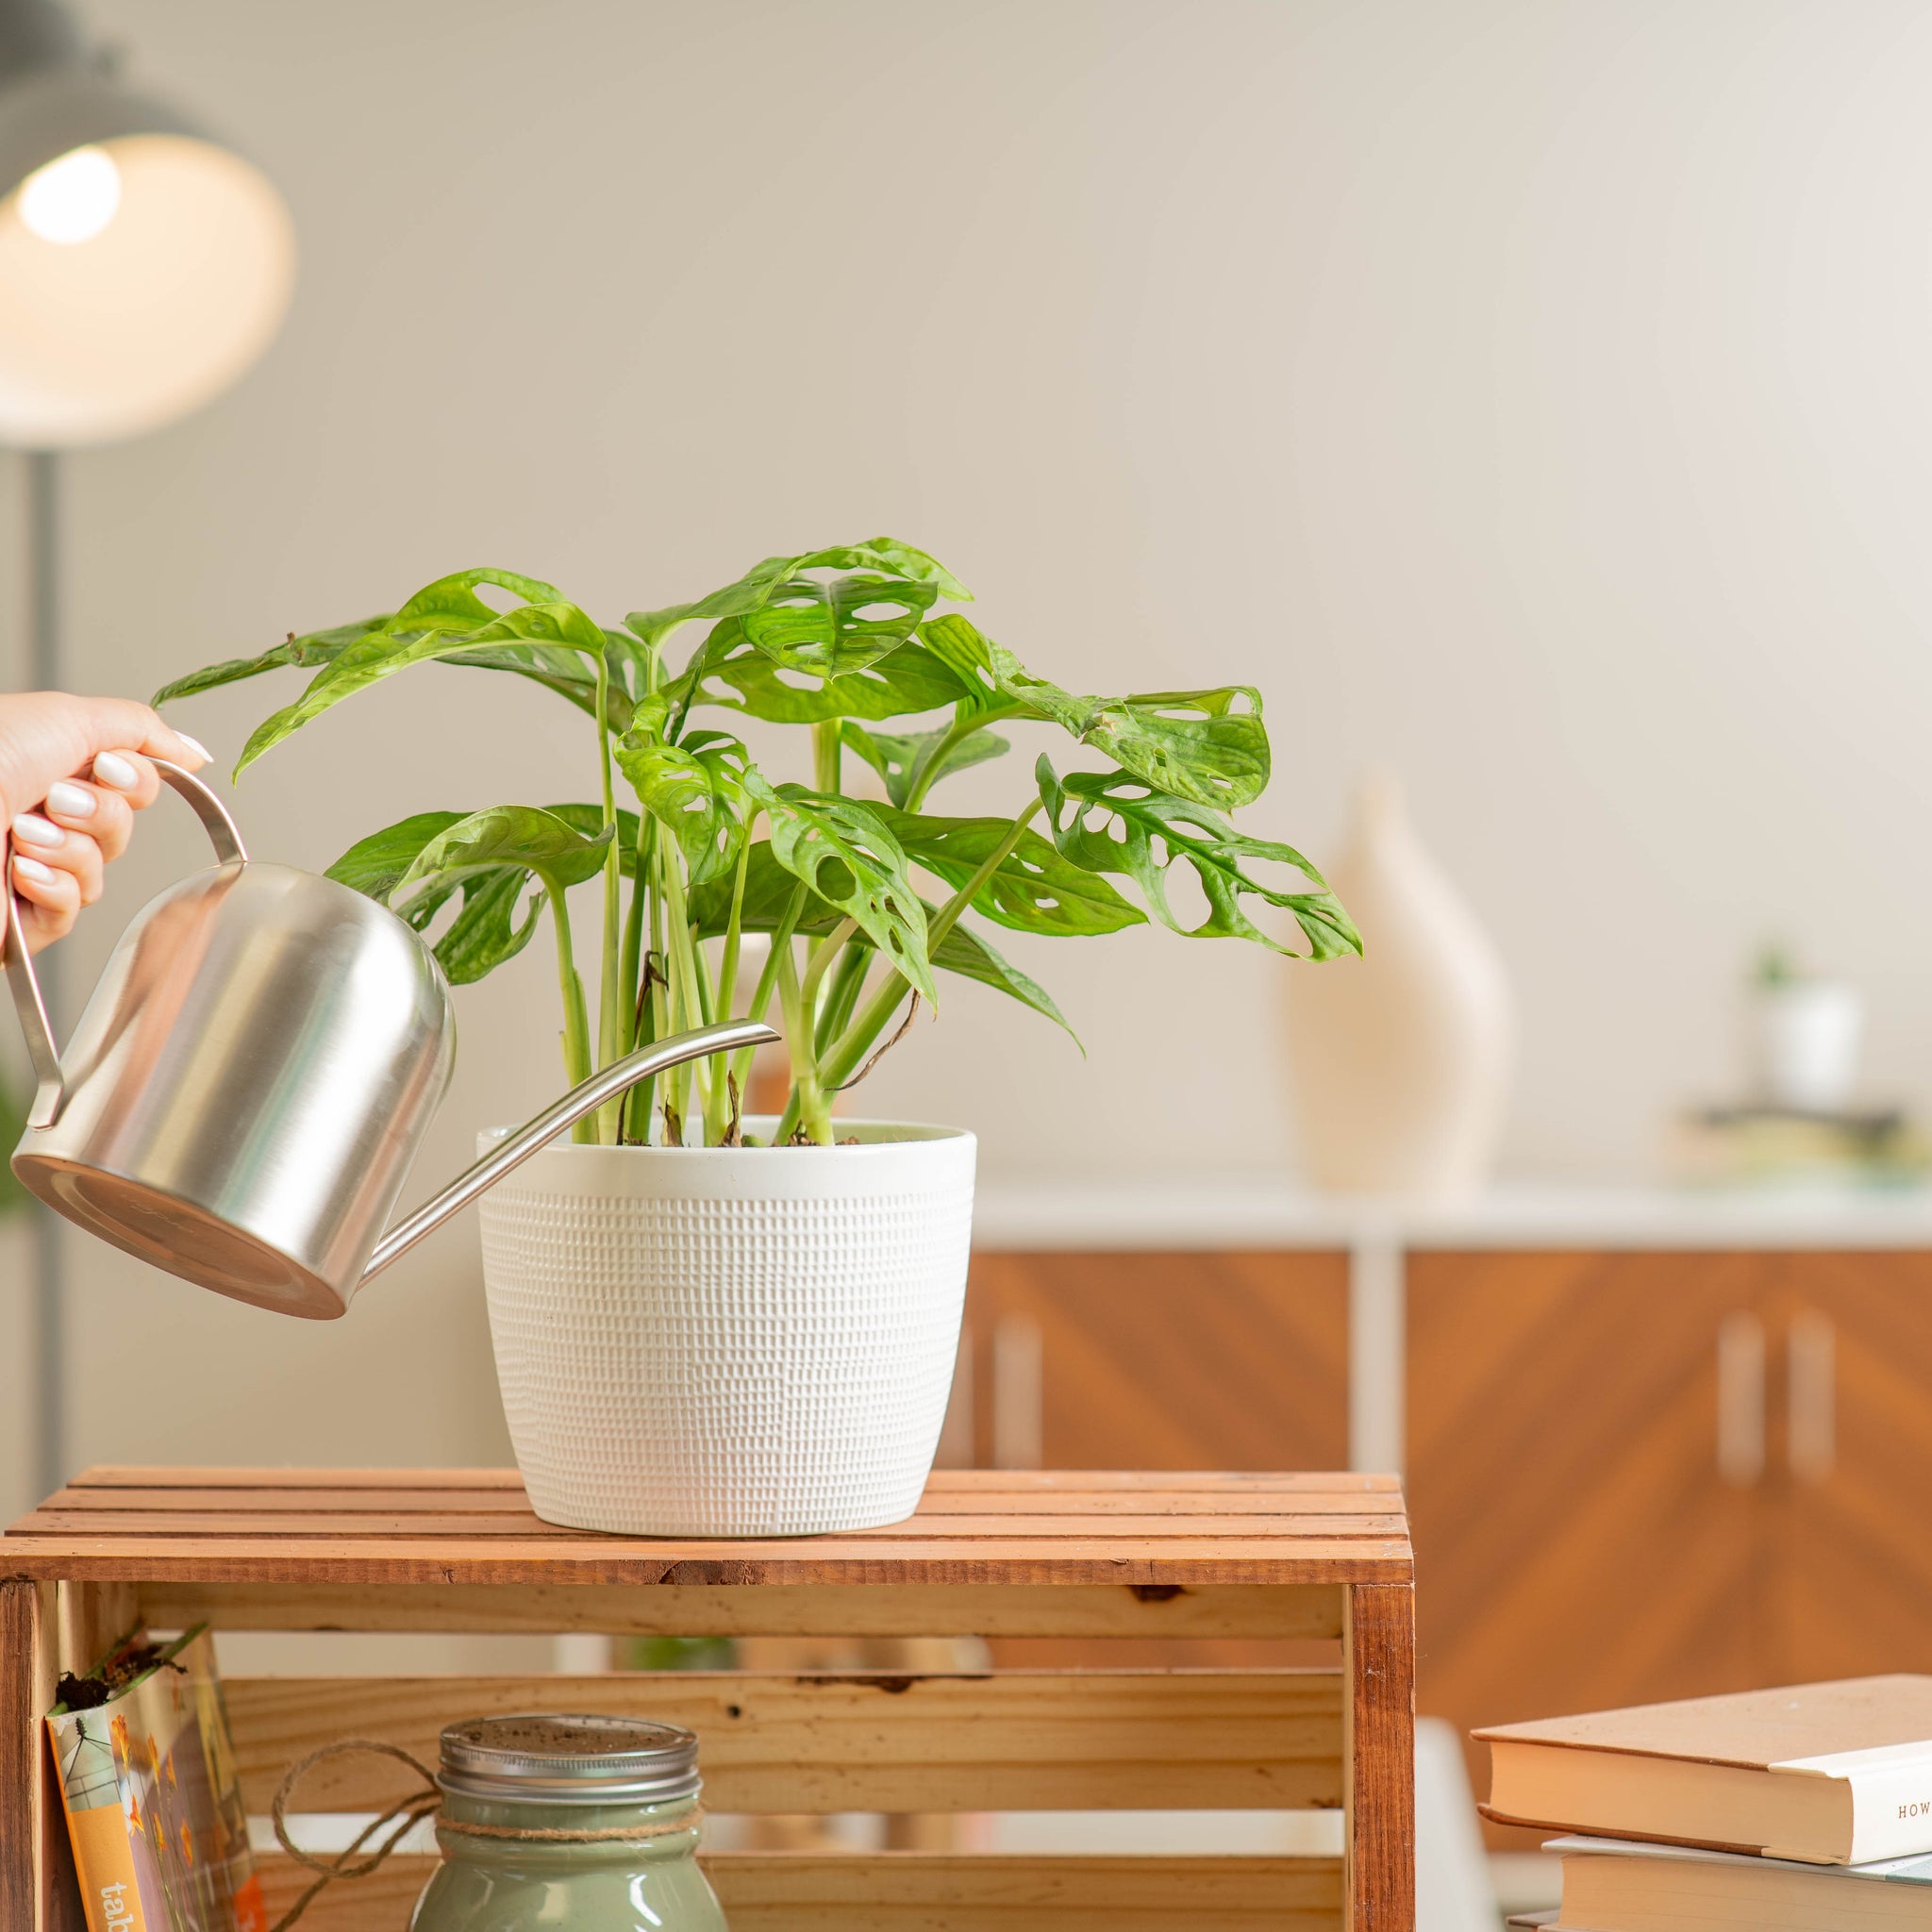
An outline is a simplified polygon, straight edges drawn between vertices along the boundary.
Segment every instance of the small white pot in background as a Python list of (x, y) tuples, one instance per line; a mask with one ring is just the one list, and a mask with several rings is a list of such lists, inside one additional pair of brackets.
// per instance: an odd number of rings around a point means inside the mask
[(1847, 1105), (1856, 1080), (1863, 1021), (1863, 1001), (1855, 987), (1837, 981), (1794, 980), (1758, 989), (1754, 1004), (1757, 1083), (1764, 1097), (1776, 1107), (1804, 1111), (1838, 1112)]
[(482, 1198), (485, 1280), (500, 1387), (519, 1465), (538, 1515), (569, 1526), (648, 1536), (789, 1537), (903, 1521), (917, 1506), (939, 1441), (956, 1360), (970, 1244), (975, 1137), (958, 1129), (839, 1122), (861, 1144), (824, 1148), (635, 1148), (556, 1144), (535, 1156)]

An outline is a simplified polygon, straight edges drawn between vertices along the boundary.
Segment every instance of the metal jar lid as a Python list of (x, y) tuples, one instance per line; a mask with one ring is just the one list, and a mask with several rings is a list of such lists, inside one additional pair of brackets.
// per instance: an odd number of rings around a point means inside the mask
[(671, 1802), (693, 1796), (700, 1788), (696, 1736), (683, 1728), (644, 1720), (605, 1715), (532, 1713), (466, 1720), (446, 1727), (441, 1734), (440, 1785), (450, 1794), (508, 1802), (588, 1805)]

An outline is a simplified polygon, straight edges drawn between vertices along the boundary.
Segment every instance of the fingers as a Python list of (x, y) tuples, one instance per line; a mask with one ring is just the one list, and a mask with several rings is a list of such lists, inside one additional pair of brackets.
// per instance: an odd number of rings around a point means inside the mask
[(10, 824), (16, 881), (23, 875), (56, 891), (56, 899), (44, 902), (53, 909), (65, 909), (68, 901), (58, 880), (42, 876), (50, 873), (62, 874), (73, 881), (79, 894), (75, 907), (95, 904), (100, 896), (104, 881), (104, 858), (100, 848), (91, 837), (64, 829), (39, 813), (18, 814)]
[(92, 775), (99, 786), (110, 791), (134, 810), (144, 809), (156, 801), (160, 788), (159, 778), (148, 759), (132, 752), (110, 751), (102, 753), (93, 759)]
[(80, 884), (73, 874), (16, 850), (8, 867), (9, 882), (24, 905), (23, 926), (29, 953), (36, 952), (70, 932), (81, 905)]
[[(57, 826), (92, 840), (105, 860), (113, 861), (125, 851), (132, 832), (133, 811), (147, 805), (158, 784), (145, 760), (128, 761), (106, 753), (96, 760), (96, 768), (109, 763), (122, 766), (137, 781), (134, 787), (113, 787), (66, 779), (55, 782), (41, 808), (42, 815)], [(145, 796), (135, 762), (146, 773)]]

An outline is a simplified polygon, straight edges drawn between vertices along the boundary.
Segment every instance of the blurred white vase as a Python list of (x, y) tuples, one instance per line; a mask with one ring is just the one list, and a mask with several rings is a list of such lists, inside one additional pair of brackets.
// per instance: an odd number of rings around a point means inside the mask
[(1856, 988), (1837, 981), (1796, 980), (1759, 991), (1755, 1005), (1757, 1087), (1763, 1097), (1777, 1107), (1803, 1111), (1836, 1112), (1845, 1108), (1856, 1082), (1863, 1024), (1863, 1002)]
[(1323, 1190), (1444, 1201), (1472, 1193), (1488, 1179), (1504, 1117), (1513, 1053), (1513, 1002), (1499, 952), (1447, 876), (1415, 836), (1396, 783), (1379, 773), (1362, 783), (1344, 853), (1328, 878), (1363, 936), (1365, 956), (1286, 972), (1289, 1080), (1307, 1177)]

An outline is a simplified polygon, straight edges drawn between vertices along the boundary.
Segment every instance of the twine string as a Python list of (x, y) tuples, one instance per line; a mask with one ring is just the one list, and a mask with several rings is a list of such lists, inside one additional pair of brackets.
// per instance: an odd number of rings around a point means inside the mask
[[(694, 1830), (702, 1814), (697, 1807), (674, 1821), (647, 1821), (627, 1825), (589, 1829), (504, 1826), (460, 1821), (440, 1815), (442, 1794), (434, 1774), (409, 1752), (382, 1740), (347, 1738), (321, 1747), (288, 1766), (272, 1805), (272, 1821), (277, 1843), (295, 1863), (319, 1874), (270, 1931), (287, 1932), (325, 1888), (339, 1879), (359, 1879), (375, 1873), (420, 1822), (433, 1817), (438, 1830), (479, 1839), (566, 1843), (643, 1841)], [(417, 1772), (424, 1783), (368, 1824), (344, 1849), (331, 1856), (310, 1853), (297, 1845), (288, 1832), (286, 1812), (295, 1788), (309, 1772), (326, 1759), (359, 1753), (387, 1756)], [(392, 1824), (393, 1828), (374, 1850), (358, 1858), (368, 1841)]]

